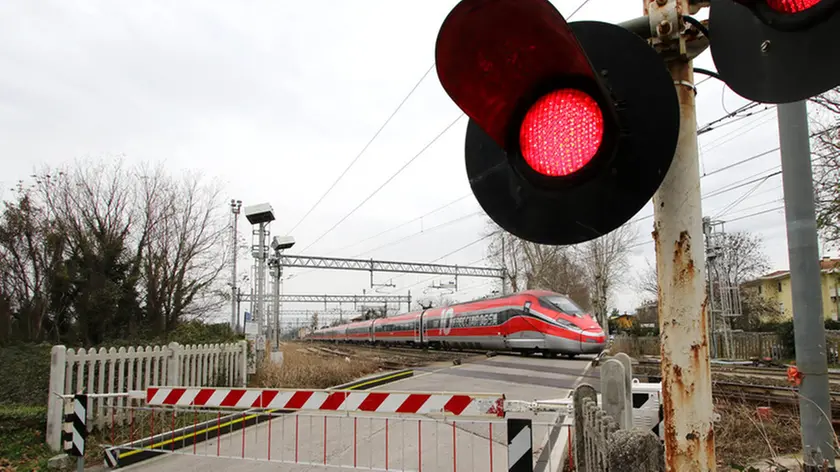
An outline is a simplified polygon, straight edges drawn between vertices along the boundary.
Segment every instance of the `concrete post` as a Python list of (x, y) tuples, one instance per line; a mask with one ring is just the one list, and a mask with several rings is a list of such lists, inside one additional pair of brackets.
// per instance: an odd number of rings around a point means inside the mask
[(181, 378), (180, 371), (182, 346), (176, 342), (171, 342), (168, 346), (168, 352), (166, 378), (167, 386), (181, 386)]
[(573, 397), (574, 419), (574, 433), (575, 437), (573, 447), (576, 470), (587, 471), (587, 458), (585, 438), (585, 415), (587, 414), (584, 400), (588, 399), (594, 402), (597, 401), (597, 394), (594, 388), (587, 384), (583, 383), (574, 390)]
[(626, 378), (625, 369), (621, 362), (615, 359), (609, 359), (602, 364), (600, 369), (601, 381), (602, 408), (617, 424), (620, 429), (627, 429), (632, 426), (632, 421), (629, 425), (626, 418), (628, 418), (627, 411), (632, 405), (628, 400), (625, 378)]
[(823, 470), (823, 461), (828, 460), (831, 466), (826, 470), (834, 470), (835, 455), (828, 382), (826, 343), (824, 328), (815, 209), (806, 103), (802, 101), (777, 106), (790, 268), (797, 369), (804, 375), (800, 389), (800, 419), (802, 431), (803, 455), (806, 471)]
[(64, 420), (64, 400), (58, 395), (64, 395), (66, 368), (66, 347), (62, 345), (54, 345), (51, 350), (50, 379), (49, 383), (47, 420), (46, 425), (46, 441), (49, 447), (54, 451), (60, 451), (62, 448), (62, 431)]
[(621, 352), (612, 357), (623, 364), (625, 376), (624, 378), (625, 382), (625, 401), (628, 406), (625, 410), (626, 417), (624, 420), (628, 426), (627, 429), (633, 428), (632, 391), (632, 381), (633, 375), (631, 357), (625, 353)]
[(612, 433), (611, 440), (607, 446), (609, 468), (609, 472), (660, 472), (664, 466), (662, 447), (658, 438), (649, 431), (637, 430), (628, 431), (620, 430)]

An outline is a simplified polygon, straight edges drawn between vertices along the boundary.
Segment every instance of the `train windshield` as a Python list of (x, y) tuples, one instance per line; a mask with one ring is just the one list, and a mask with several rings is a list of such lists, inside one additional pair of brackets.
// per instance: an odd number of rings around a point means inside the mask
[(550, 296), (541, 297), (541, 301), (547, 304), (552, 308), (565, 314), (580, 317), (585, 313), (583, 309), (577, 305), (571, 300), (565, 297), (558, 295), (552, 295)]

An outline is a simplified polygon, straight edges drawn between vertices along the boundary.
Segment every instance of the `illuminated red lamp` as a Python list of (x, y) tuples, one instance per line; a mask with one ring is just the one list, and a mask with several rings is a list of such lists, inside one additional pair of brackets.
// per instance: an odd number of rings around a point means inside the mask
[(584, 167), (597, 153), (603, 140), (604, 130), (604, 119), (599, 105), (591, 96), (577, 89), (560, 89), (544, 95), (534, 103), (526, 114), (520, 128), (520, 147), (523, 158), (530, 167), (541, 174), (554, 177), (570, 175)]
[(785, 13), (789, 14), (802, 12), (815, 6), (820, 3), (821, 0), (766, 0), (767, 5), (773, 10), (781, 13)]

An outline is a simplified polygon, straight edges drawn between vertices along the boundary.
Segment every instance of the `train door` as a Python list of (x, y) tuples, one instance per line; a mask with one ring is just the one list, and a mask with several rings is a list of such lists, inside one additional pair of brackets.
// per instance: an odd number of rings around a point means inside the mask
[(420, 315), (414, 324), (414, 342), (417, 344), (421, 344), (423, 340), (423, 335), (424, 311)]

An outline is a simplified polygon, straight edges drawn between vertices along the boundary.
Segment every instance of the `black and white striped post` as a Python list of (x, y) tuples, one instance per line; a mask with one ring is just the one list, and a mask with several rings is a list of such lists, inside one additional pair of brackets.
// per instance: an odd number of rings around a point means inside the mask
[(87, 435), (86, 423), (87, 417), (87, 395), (81, 394), (76, 394), (71, 401), (65, 404), (64, 432), (63, 436), (64, 450), (68, 455), (77, 457), (77, 470), (84, 471), (84, 463), (85, 443)]
[(532, 431), (532, 421), (529, 419), (507, 419), (507, 425), (508, 447), (508, 472), (533, 472)]

